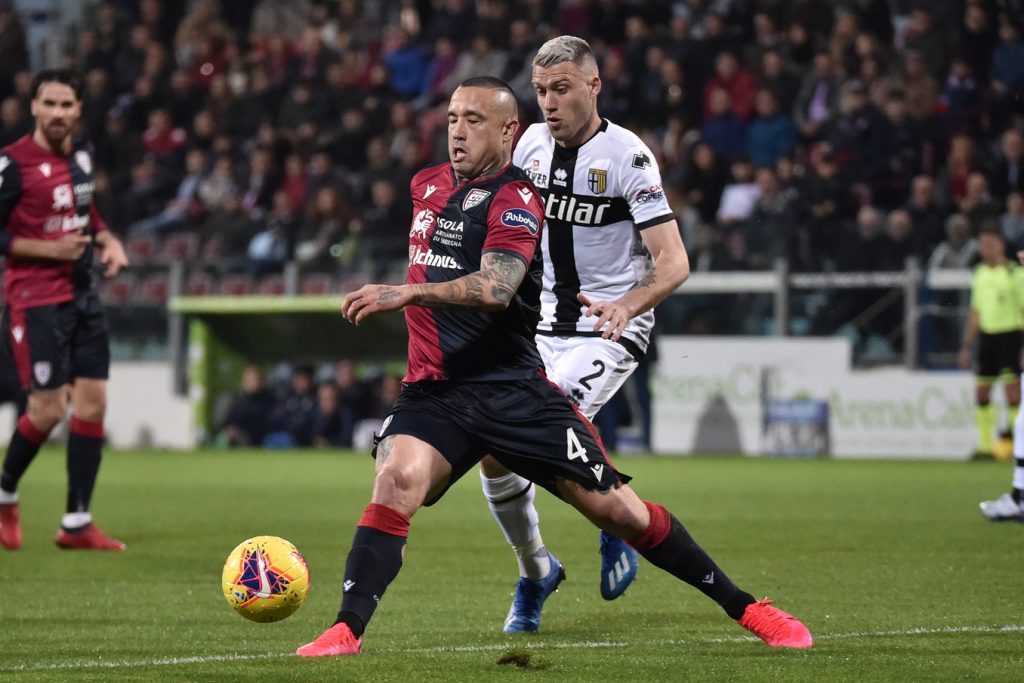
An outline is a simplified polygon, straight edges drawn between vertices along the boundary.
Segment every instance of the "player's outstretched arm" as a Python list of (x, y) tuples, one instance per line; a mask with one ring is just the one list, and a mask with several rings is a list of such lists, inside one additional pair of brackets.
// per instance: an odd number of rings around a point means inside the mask
[(346, 296), (342, 309), (343, 316), (356, 325), (371, 314), (398, 310), (408, 305), (417, 305), (429, 307), (463, 307), (494, 311), (503, 310), (507, 307), (526, 274), (527, 267), (520, 257), (500, 252), (487, 252), (482, 257), (480, 270), (449, 282), (437, 283), (407, 284), (396, 286), (369, 284)]
[(594, 331), (603, 330), (602, 337), (617, 341), (630, 319), (651, 309), (663, 300), (686, 280), (690, 271), (688, 257), (680, 236), (677, 221), (671, 220), (641, 231), (641, 237), (653, 257), (653, 265), (646, 275), (633, 288), (617, 301), (594, 300), (582, 293), (578, 296), (579, 302), (588, 307), (585, 316), (598, 316)]

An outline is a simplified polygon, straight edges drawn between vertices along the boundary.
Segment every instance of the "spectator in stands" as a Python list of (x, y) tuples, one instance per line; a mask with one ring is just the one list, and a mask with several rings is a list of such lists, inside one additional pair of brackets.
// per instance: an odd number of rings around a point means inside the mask
[(947, 36), (934, 26), (931, 13), (927, 7), (919, 6), (912, 10), (907, 26), (903, 35), (903, 44), (906, 51), (912, 51), (917, 54), (930, 74), (937, 77), (947, 73), (949, 62), (949, 48), (950, 42)]
[(909, 51), (905, 53), (901, 82), (902, 88), (906, 96), (907, 112), (909, 117), (916, 122), (924, 122), (932, 120), (935, 116), (938, 108), (940, 91), (937, 79), (929, 72), (923, 56), (916, 52)]
[(205, 217), (206, 209), (198, 197), (198, 188), (206, 169), (206, 156), (203, 151), (196, 149), (187, 153), (185, 161), (185, 175), (180, 182), (175, 197), (168, 202), (160, 213), (135, 222), (126, 229), (130, 235), (140, 235), (147, 234), (164, 235), (198, 225)]
[(887, 256), (888, 262), (883, 266), (883, 270), (896, 271), (905, 270), (907, 257), (916, 256), (917, 241), (913, 223), (909, 212), (903, 209), (895, 209), (888, 214), (886, 225), (886, 231), (889, 241), (889, 248)]
[(946, 202), (950, 204), (959, 204), (966, 194), (968, 178), (974, 172), (980, 170), (981, 164), (973, 141), (970, 136), (965, 133), (957, 133), (951, 139), (945, 167), (940, 177), (940, 184)]
[(727, 225), (744, 221), (749, 217), (760, 194), (760, 190), (754, 180), (754, 167), (748, 157), (742, 156), (733, 161), (730, 169), (731, 175), (729, 183), (724, 188), (717, 214), (718, 223)]
[(795, 131), (789, 118), (779, 112), (774, 94), (770, 90), (762, 89), (757, 92), (756, 99), (757, 117), (750, 122), (747, 131), (747, 153), (756, 167), (773, 167), (781, 157), (788, 156), (793, 152), (795, 145)]
[(798, 231), (796, 260), (790, 266), (796, 270), (818, 271), (834, 264), (838, 256), (843, 223), (848, 213), (846, 187), (831, 149), (826, 143), (820, 143), (811, 150), (810, 169), (803, 179), (802, 188), (803, 204), (807, 213), (802, 229)]
[(800, 79), (787, 66), (778, 46), (764, 51), (761, 60), (761, 73), (759, 77), (760, 88), (769, 90), (774, 96), (777, 108), (789, 114), (801, 88)]
[(1014, 252), (1024, 249), (1024, 193), (1015, 190), (1008, 195), (1006, 203), (1006, 210), (1003, 214), (1000, 221), (1002, 234)]
[(944, 226), (945, 212), (937, 204), (935, 194), (935, 183), (931, 177), (924, 175), (919, 175), (913, 179), (911, 190), (910, 199), (904, 207), (909, 214), (917, 237), (917, 245), (916, 253), (923, 263), (928, 261), (936, 247), (944, 240), (947, 232)]
[(263, 372), (259, 366), (250, 364), (245, 367), (242, 374), (239, 393), (233, 398), (219, 431), (219, 438), (229, 447), (257, 446), (262, 444), (267, 433), (275, 403), (273, 395), (265, 386)]
[(757, 169), (756, 179), (759, 195), (751, 213), (742, 229), (746, 254), (745, 261), (748, 269), (771, 269), (776, 259), (790, 257), (796, 250), (795, 246), (796, 234), (796, 209), (793, 204), (791, 192), (780, 188), (774, 169), (770, 166)]
[(976, 76), (984, 82), (987, 78), (992, 58), (992, 47), (996, 42), (997, 35), (987, 11), (979, 0), (969, 0), (966, 7), (959, 37), (960, 57), (969, 68), (970, 73)]
[(977, 235), (982, 226), (997, 220), (1000, 213), (999, 205), (992, 198), (988, 189), (988, 181), (982, 173), (974, 172), (968, 176), (965, 195), (958, 203), (959, 211), (967, 218), (972, 229), (972, 234)]
[(332, 382), (328, 381), (320, 384), (317, 390), (317, 398), (312, 420), (312, 445), (317, 448), (351, 448), (355, 422), (351, 413), (348, 409), (341, 406), (337, 386)]
[(715, 220), (727, 178), (725, 166), (709, 143), (702, 141), (694, 145), (690, 161), (684, 173), (681, 185), (686, 202), (696, 210), (702, 223), (713, 224)]
[(358, 250), (370, 264), (374, 264), (378, 273), (386, 273), (389, 269), (404, 262), (407, 258), (408, 227), (411, 221), (410, 210), (406, 202), (399, 201), (397, 191), (391, 181), (381, 178), (373, 182), (370, 193), (371, 203), (358, 221), (354, 221), (350, 228), (358, 234)]
[(354, 246), (345, 242), (349, 236), (348, 225), (351, 215), (349, 203), (338, 186), (324, 186), (317, 192), (307, 209), (304, 230), (305, 238), (299, 241), (296, 247), (296, 260), (314, 270), (335, 269), (341, 259), (350, 260)]
[(238, 194), (238, 189), (234, 173), (234, 165), (230, 156), (224, 155), (217, 157), (211, 170), (200, 180), (197, 191), (199, 199), (205, 206), (214, 206), (222, 204), (226, 196)]
[(272, 150), (260, 146), (253, 152), (248, 167), (248, 175), (241, 187), (240, 194), (242, 207), (251, 217), (260, 218), (270, 209), (273, 197), (279, 185), (280, 181), (276, 173)]
[(747, 120), (751, 118), (754, 112), (754, 100), (757, 87), (757, 82), (753, 75), (742, 67), (736, 55), (730, 52), (722, 52), (715, 60), (715, 75), (705, 88), (703, 108), (705, 115), (711, 111), (710, 103), (711, 93), (716, 88), (724, 89), (729, 93), (733, 112), (743, 120)]
[(372, 402), (370, 387), (358, 377), (355, 362), (344, 358), (335, 365), (333, 377), (333, 382), (338, 392), (339, 409), (350, 412), (354, 421), (358, 422), (371, 416)]
[(945, 220), (946, 239), (937, 246), (928, 263), (928, 269), (941, 268), (953, 268), (962, 269), (972, 267), (977, 260), (978, 252), (977, 241), (972, 237), (970, 225), (966, 217), (961, 214), (952, 214)]
[[(445, 90), (450, 93), (462, 82), (470, 77), (482, 74), (498, 74), (503, 73), (508, 58), (503, 50), (496, 49), (488, 36), (480, 34), (467, 34), (472, 36), (468, 49), (461, 53), (457, 60), (454, 68), (445, 82)], [(450, 36), (458, 42), (460, 36)]]
[(31, 118), (25, 115), (25, 111), (18, 99), (14, 97), (7, 97), (0, 105), (0, 147), (8, 145), (33, 130)]
[(382, 50), (382, 56), (389, 73), (389, 85), (396, 94), (408, 101), (421, 95), (428, 88), (429, 56), (416, 39), (403, 26), (391, 26), (386, 28)]
[(976, 76), (975, 69), (967, 58), (959, 56), (953, 59), (948, 77), (945, 82), (940, 99), (940, 104), (945, 110), (946, 124), (951, 131), (968, 131), (972, 133), (980, 133), (988, 113), (988, 102), (982, 84)]
[(888, 207), (898, 206), (906, 197), (910, 188), (911, 180), (921, 169), (925, 145), (920, 127), (911, 122), (907, 115), (906, 101), (903, 92), (897, 90), (889, 93), (882, 109), (883, 116), (879, 123), (879, 144), (885, 160), (874, 180), (874, 196), (880, 205)]
[(869, 183), (884, 164), (886, 150), (882, 149), (881, 116), (869, 100), (864, 85), (859, 81), (850, 81), (842, 86), (838, 113), (827, 123), (825, 135), (836, 155), (837, 162), (852, 182)]
[(214, 259), (212, 264), (220, 273), (239, 273), (248, 270), (247, 248), (259, 230), (260, 224), (245, 211), (237, 195), (232, 194), (224, 197), (221, 203), (211, 208), (210, 212), (202, 228), (205, 238), (202, 252)]
[(1021, 39), (1020, 16), (1013, 20), (1010, 16), (1002, 15), (999, 21), (999, 34), (1000, 40), (992, 55), (993, 60), (990, 75), (990, 86), (994, 101), (995, 115), (999, 123), (1007, 119), (1012, 111), (1020, 112), (1024, 109), (1019, 102), (1024, 95), (1024, 40)]
[(797, 98), (793, 113), (794, 121), (804, 139), (808, 141), (818, 139), (820, 130), (833, 115), (837, 104), (840, 86), (840, 79), (836, 73), (831, 55), (827, 52), (820, 52), (814, 56), (813, 69), (806, 77)]
[(296, 154), (289, 154), (285, 161), (284, 175), (279, 190), (286, 195), (292, 213), (296, 215), (301, 214), (304, 210), (307, 196), (308, 184), (305, 166), (301, 157)]
[(1012, 192), (1024, 192), (1024, 136), (1018, 128), (1009, 128), (1002, 134), (999, 154), (989, 176), (990, 184), (993, 194), (998, 197), (1004, 198)]
[(247, 248), (247, 269), (250, 274), (258, 277), (269, 274), (281, 272), (292, 253), (299, 226), (295, 216), (292, 211), (288, 195), (281, 191), (276, 191), (273, 197), (273, 207), (265, 222), (263, 229), (254, 235)]
[(746, 152), (746, 124), (732, 109), (731, 97), (726, 89), (719, 87), (711, 89), (709, 96), (709, 110), (700, 129), (702, 141), (710, 145), (718, 157), (728, 164)]

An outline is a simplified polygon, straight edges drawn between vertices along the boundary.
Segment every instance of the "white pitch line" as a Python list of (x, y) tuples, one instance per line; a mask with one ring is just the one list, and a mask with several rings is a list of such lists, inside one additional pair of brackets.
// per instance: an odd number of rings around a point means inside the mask
[[(632, 643), (625, 641), (533, 642), (513, 642), (482, 645), (440, 646), (417, 648), (373, 648), (372, 653), (391, 654), (430, 654), (487, 652), (520, 649), (580, 649), (625, 648), (632, 645), (651, 646), (671, 646), (687, 644), (701, 644), (756, 642), (754, 635), (718, 638), (643, 640)], [(44, 664), (21, 664), (10, 666), (0, 666), (0, 673), (86, 669), (136, 668), (151, 666), (169, 666), (236, 661), (247, 661), (273, 659), (294, 656), (291, 652), (276, 653), (205, 655), (133, 660), (73, 660), (64, 662)], [(815, 642), (844, 639), (954, 634), (991, 634), (1024, 632), (1024, 625), (1005, 625), (1001, 626), (955, 626), (935, 628), (917, 627), (909, 629), (819, 634), (815, 636)]]

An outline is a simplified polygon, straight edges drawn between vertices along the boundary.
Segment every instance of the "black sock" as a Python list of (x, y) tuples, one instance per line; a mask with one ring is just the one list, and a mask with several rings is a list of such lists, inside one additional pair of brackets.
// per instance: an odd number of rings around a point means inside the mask
[(102, 431), (102, 423), (87, 422), (73, 417), (67, 447), (68, 490), (66, 508), (67, 513), (85, 512), (89, 510), (92, 495), (101, 461), (103, 440)]
[(401, 567), (403, 550), (407, 537), (391, 534), (372, 527), (358, 526), (348, 556), (345, 569), (341, 607), (335, 623), (346, 623), (357, 638), (361, 637), (387, 587), (395, 579)]
[(740, 590), (697, 543), (681, 523), (661, 506), (647, 504), (652, 514), (652, 528), (668, 526), (668, 530), (662, 541), (652, 546), (647, 544), (656, 539), (649, 538), (647, 532), (633, 542), (634, 546), (648, 561), (699, 590), (720, 605), (732, 619), (738, 620), (742, 617), (746, 607), (757, 601), (749, 594)]
[(9, 493), (16, 492), (19, 481), (38, 453), (42, 444), (45, 442), (47, 435), (34, 427), (26, 415), (22, 415), (11, 439), (6, 454), (0, 476), (0, 488)]

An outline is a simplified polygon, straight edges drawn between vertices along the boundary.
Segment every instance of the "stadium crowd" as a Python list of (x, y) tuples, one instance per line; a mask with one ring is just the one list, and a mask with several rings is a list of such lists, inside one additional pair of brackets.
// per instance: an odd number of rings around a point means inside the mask
[[(530, 82), (531, 58), (543, 40), (563, 32), (588, 38), (601, 62), (601, 114), (637, 132), (655, 153), (695, 272), (767, 269), (782, 257), (795, 272), (900, 270), (910, 255), (929, 267), (965, 267), (977, 262), (976, 234), (985, 226), (999, 226), (1012, 247), (1024, 245), (1024, 2), (1017, 0), (656, 0), (202, 0), (172, 4), (155, 0), (103, 0), (84, 3), (83, 21), (67, 34), (64, 62), (85, 74), (85, 134), (95, 146), (97, 207), (125, 237), (133, 273), (106, 285), (106, 301), (160, 307), (168, 295), (167, 261), (189, 263), (186, 293), (281, 293), (285, 263), (296, 263), (300, 293), (347, 291), (355, 282), (404, 278), (410, 209), (404, 193), (415, 170), (446, 158), (446, 104), (452, 88), (467, 76), (491, 73), (510, 82), (518, 95), (524, 122), (539, 118)], [(27, 132), (30, 66), (20, 17), (9, 1), (0, 6), (0, 145)], [(827, 335), (884, 302), (877, 289), (794, 301), (806, 323), (793, 331)], [(673, 332), (758, 332), (757, 302), (724, 307), (695, 296), (687, 304), (698, 311), (682, 325), (666, 310)], [(867, 322), (869, 333), (899, 345), (900, 296), (891, 296), (890, 308)]]

